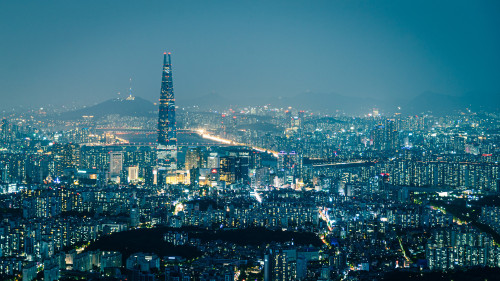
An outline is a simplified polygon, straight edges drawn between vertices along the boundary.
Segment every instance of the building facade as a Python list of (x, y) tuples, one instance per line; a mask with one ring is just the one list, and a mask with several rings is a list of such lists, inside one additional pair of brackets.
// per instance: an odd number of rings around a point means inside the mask
[(171, 58), (170, 53), (164, 53), (164, 58), (161, 87), (161, 93), (159, 101), (158, 133), (157, 156), (159, 169), (165, 170), (169, 172), (177, 170), (177, 145), (176, 130), (175, 107), (175, 101), (173, 89), (172, 75)]

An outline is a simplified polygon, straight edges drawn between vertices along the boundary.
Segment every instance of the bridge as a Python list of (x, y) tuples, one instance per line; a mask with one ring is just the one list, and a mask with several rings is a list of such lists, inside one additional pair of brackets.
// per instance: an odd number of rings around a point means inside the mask
[(375, 164), (375, 163), (368, 161), (354, 161), (352, 162), (335, 162), (327, 163), (329, 162), (314, 164), (311, 165), (314, 167), (331, 167), (350, 168), (366, 166), (371, 166)]
[[(189, 146), (210, 146), (214, 145), (223, 146), (243, 146), (250, 147), (257, 151), (271, 153), (274, 157), (278, 157), (278, 152), (264, 148), (243, 143), (236, 142), (232, 140), (223, 138), (209, 133), (203, 129), (179, 129), (177, 132), (178, 145)], [(106, 127), (104, 128), (96, 128), (97, 131), (105, 132), (109, 132), (119, 136), (126, 135), (145, 135), (148, 140), (139, 142), (129, 141), (130, 144), (135, 143), (146, 143), (150, 145), (155, 143), (157, 131), (156, 130), (132, 127)], [(203, 141), (198, 141), (194, 138), (190, 139), (190, 136), (195, 136), (203, 138)], [(128, 139), (125, 137), (120, 137), (120, 139)], [(183, 137), (184, 134), (187, 137)]]

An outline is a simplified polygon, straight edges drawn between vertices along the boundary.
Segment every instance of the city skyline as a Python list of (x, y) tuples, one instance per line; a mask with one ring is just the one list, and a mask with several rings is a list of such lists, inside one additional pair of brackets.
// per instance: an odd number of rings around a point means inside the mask
[(0, 80), (0, 281), (128, 280), (133, 281), (286, 281), (497, 280), (500, 275), (500, 88), (499, 3), (491, 1), (387, 2), (335, 1), (147, 1), (58, 1), (0, 2), (0, 41)]
[[(175, 152), (168, 143), (163, 152), (174, 152), (177, 165), (162, 165), (162, 144), (157, 143), (159, 121), (170, 120), (158, 110), (153, 114), (136, 116), (109, 111), (101, 116), (80, 115), (73, 119), (50, 118), (41, 111), (18, 113), (2, 119), (0, 130), (0, 209), (3, 218), (0, 226), (0, 280), (39, 280), (43, 277), (45, 281), (105, 278), (112, 280), (175, 280), (180, 277), (192, 280), (303, 280), (338, 281), (344, 279), (398, 280), (411, 278), (423, 281), (438, 276), (444, 280), (457, 280), (457, 276), (491, 281), (500, 271), (500, 186), (498, 116), (461, 111), (442, 116), (426, 115), (384, 114), (375, 109), (366, 116), (339, 115), (335, 117), (299, 108), (274, 108), (266, 106), (244, 106), (211, 113), (202, 108), (179, 109)], [(167, 107), (168, 96), (173, 99), (172, 62), (165, 53), (161, 96)], [(106, 104), (108, 108), (136, 101), (133, 96)]]

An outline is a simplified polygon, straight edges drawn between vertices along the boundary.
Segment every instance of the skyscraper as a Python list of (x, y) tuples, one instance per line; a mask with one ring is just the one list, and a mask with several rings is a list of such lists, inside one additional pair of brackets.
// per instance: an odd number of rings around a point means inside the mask
[(109, 169), (110, 177), (113, 178), (119, 177), (122, 171), (123, 167), (123, 156), (122, 152), (110, 152), (109, 155)]
[(177, 169), (177, 145), (176, 132), (175, 109), (175, 101), (173, 89), (171, 58), (170, 53), (164, 53), (164, 58), (161, 87), (161, 93), (159, 101), (158, 135), (158, 144), (157, 148), (158, 156), (158, 164), (160, 168), (169, 171), (173, 171)]

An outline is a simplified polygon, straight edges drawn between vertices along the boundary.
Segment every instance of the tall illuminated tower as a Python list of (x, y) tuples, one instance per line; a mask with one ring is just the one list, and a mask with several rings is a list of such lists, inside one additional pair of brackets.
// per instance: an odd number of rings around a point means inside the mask
[(157, 148), (159, 169), (165, 169), (168, 171), (175, 171), (177, 168), (177, 146), (176, 131), (175, 108), (175, 101), (173, 89), (171, 58), (171, 53), (164, 53), (164, 58), (161, 87), (161, 93), (159, 101), (158, 133), (158, 143)]

